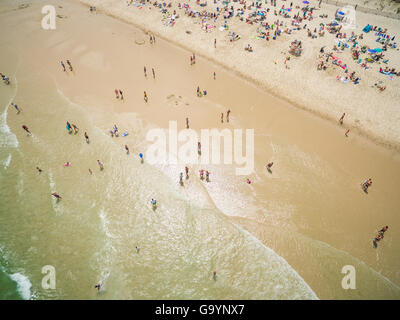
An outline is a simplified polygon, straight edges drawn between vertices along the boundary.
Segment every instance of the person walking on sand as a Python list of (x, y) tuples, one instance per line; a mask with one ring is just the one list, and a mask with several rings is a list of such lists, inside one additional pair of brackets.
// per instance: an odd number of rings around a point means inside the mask
[(216, 73), (214, 71), (213, 75), (213, 79), (216, 80)]
[(199, 171), (201, 181), (202, 180), (204, 179), (204, 170), (202, 169), (200, 170)]
[(70, 71), (72, 72), (73, 70), (73, 68), (69, 60), (66, 60), (66, 61), (69, 66)]
[(180, 178), (179, 182), (182, 187), (183, 185), (183, 174), (184, 173), (180, 172), (180, 176), (179, 180)]
[(221, 123), (225, 122), (224, 121), (223, 119), (224, 117), (224, 113), (221, 113)]
[(137, 253), (139, 253), (140, 249), (140, 247), (136, 246), (135, 248)]
[(128, 155), (129, 153), (129, 148), (126, 144), (125, 147), (125, 149), (127, 153)]
[(213, 273), (213, 280), (216, 281), (216, 270), (214, 270)]
[(11, 103), (12, 107), (13, 105), (14, 107), (15, 108), (17, 112), (15, 113), (19, 114), (21, 111), (18, 106), (17, 104)]
[(155, 71), (153, 67), (152, 70), (153, 77), (155, 80)]
[(186, 118), (186, 129), (189, 129), (189, 118)]
[(148, 99), (146, 91), (144, 91), (144, 100), (147, 104), (148, 100)]
[(201, 144), (202, 143), (198, 142), (198, 154), (201, 155)]
[(101, 171), (105, 168), (104, 167), (103, 163), (99, 160), (97, 160), (97, 162)]
[(89, 137), (86, 131), (84, 134), (87, 144), (88, 142), (89, 144)]
[(31, 134), (31, 133), (26, 125), (22, 125), (22, 127), (30, 136)]
[(190, 65), (193, 65), (193, 58), (194, 57), (190, 56)]
[(217, 41), (215, 37), (214, 42), (214, 48), (216, 48)]
[(230, 108), (227, 112), (226, 119), (229, 124), (229, 117), (231, 110), (230, 112)]
[(146, 65), (145, 67), (144, 65), (144, 74), (146, 78), (147, 76)]
[(89, 168), (88, 170), (91, 176), (93, 174), (91, 169)]
[(42, 169), (37, 166), (36, 168), (39, 174), (42, 172)]
[(63, 67), (63, 71), (66, 72), (66, 69), (64, 64), (62, 60), (61, 62), (61, 66)]
[(271, 163), (268, 163), (266, 167), (267, 167), (268, 171), (271, 171), (271, 167), (273, 166), (273, 162), (269, 162)]
[(123, 100), (124, 100), (123, 94), (122, 90), (119, 90), (120, 96), (122, 101)]
[(115, 89), (116, 100), (117, 99), (119, 99), (119, 94), (117, 89)]
[(206, 173), (206, 182), (209, 182), (209, 178), (210, 172), (206, 170), (205, 175)]
[(185, 167), (186, 179), (190, 178), (189, 177), (189, 169), (186, 165)]
[(350, 129), (348, 129), (345, 133), (345, 135), (347, 138), (350, 131)]
[(345, 114), (344, 112), (339, 120), (339, 122), (342, 126), (343, 123), (343, 120), (345, 116)]

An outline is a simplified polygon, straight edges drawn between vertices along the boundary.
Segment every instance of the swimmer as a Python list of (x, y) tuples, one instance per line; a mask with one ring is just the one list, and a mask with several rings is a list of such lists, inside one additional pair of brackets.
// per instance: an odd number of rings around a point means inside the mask
[(84, 134), (87, 144), (88, 142), (89, 144), (89, 137), (86, 131)]
[(31, 134), (31, 133), (26, 125), (22, 125), (22, 127), (30, 136)]
[(37, 170), (39, 174), (42, 172), (42, 169), (38, 167), (36, 167)]
[(97, 160), (97, 162), (101, 171), (102, 170), (104, 169), (103, 163), (99, 160)]

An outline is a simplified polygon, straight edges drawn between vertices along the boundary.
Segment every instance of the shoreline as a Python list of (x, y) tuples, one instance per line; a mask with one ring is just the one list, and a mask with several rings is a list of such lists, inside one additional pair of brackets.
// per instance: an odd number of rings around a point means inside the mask
[[(291, 106), (308, 112), (333, 124), (338, 124), (339, 113), (334, 115), (321, 108), (314, 108), (310, 102), (315, 97), (311, 97), (308, 101), (296, 101), (296, 98), (283, 94), (281, 88), (273, 87), (267, 80), (263, 81), (250, 74), (245, 72), (226, 63), (217, 58), (213, 57), (202, 50), (203, 51), (196, 50), (190, 47), (190, 38), (187, 44), (182, 41), (177, 40), (169, 34), (160, 32), (155, 25), (152, 29), (149, 25), (152, 21), (147, 21), (147, 25), (141, 25), (144, 21), (140, 21), (140, 17), (136, 20), (131, 19), (132, 17), (119, 16), (116, 8), (114, 12), (108, 7), (104, 7), (101, 3), (99, 7), (101, 13), (129, 24), (140, 30), (147, 35), (150, 33), (184, 50), (191, 52), (195, 52), (197, 56), (208, 61), (224, 70), (233, 74), (237, 77), (260, 90), (266, 92), (272, 96), (291, 105)], [(386, 137), (381, 134), (374, 132), (368, 127), (362, 126), (357, 118), (355, 123), (346, 122), (346, 128), (377, 145), (394, 152), (400, 155), (400, 130), (397, 136)], [(99, 5), (96, 0), (76, 0), (85, 6), (89, 7), (94, 4)], [(353, 90), (363, 90), (354, 87)], [(322, 98), (330, 98), (327, 96), (322, 96)], [(148, 15), (154, 15), (151, 11)], [(143, 9), (148, 9), (146, 5)], [(157, 9), (151, 7), (153, 11)], [(158, 21), (160, 17), (155, 17)], [(128, 6), (124, 9), (130, 9)], [(350, 111), (345, 113), (349, 115)], [(178, 29), (178, 26), (173, 27)], [(280, 71), (285, 72), (285, 70)]]

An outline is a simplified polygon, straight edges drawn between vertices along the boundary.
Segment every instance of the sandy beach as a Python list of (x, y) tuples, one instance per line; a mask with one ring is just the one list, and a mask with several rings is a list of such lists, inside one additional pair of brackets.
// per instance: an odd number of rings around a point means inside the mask
[[(229, 30), (219, 31), (225, 20), (219, 18), (213, 31), (206, 33), (197, 18), (188, 18), (175, 0), (168, 10), (180, 13), (174, 26), (166, 26), (159, 9), (151, 5), (128, 7), (126, 1), (58, 1), (54, 2), (57, 14), (57, 30), (43, 30), (40, 25), (43, 2), (6, 1), (0, 5), (2, 42), (0, 72), (9, 75), (12, 85), (0, 87), (2, 114), (1, 131), (0, 270), (26, 283), (23, 298), (46, 299), (394, 299), (400, 298), (398, 191), (400, 180), (399, 77), (383, 77), (376, 62), (365, 71), (352, 60), (349, 50), (337, 53), (362, 80), (356, 85), (335, 80), (345, 73), (332, 65), (325, 71), (317, 69), (320, 48), (326, 46), (325, 53), (334, 46), (335, 36), (326, 32), (324, 36), (312, 40), (303, 29), (269, 41), (253, 38), (258, 27), (234, 18), (228, 19)], [(245, 177), (236, 175), (234, 166), (220, 164), (190, 165), (188, 178), (181, 187), (178, 182), (186, 163), (150, 165), (137, 156), (150, 145), (145, 134), (154, 127), (167, 131), (171, 121), (177, 121), (179, 131), (184, 129), (186, 117), (197, 132), (205, 128), (254, 129), (254, 172)], [(387, 28), (393, 37), (399, 30), (398, 20), (357, 12), (357, 35), (367, 23)], [(41, 288), (41, 266), (52, 263), (57, 269), (57, 290), (49, 292)], [(357, 272), (357, 289), (345, 291), (341, 285), (344, 265), (353, 265)], [(303, 54), (285, 61), (291, 40), (302, 40)], [(329, 14), (323, 23), (330, 23), (337, 7), (323, 3), (313, 15)], [(384, 52), (393, 68), (400, 63), (398, 49), (389, 48)], [(385, 224), (390, 228), (375, 250), (371, 244), (374, 237)], [(67, 135), (65, 121), (70, 121), (80, 127), (77, 134)], [(106, 290), (99, 296), (92, 287), (100, 280), (106, 282)], [(201, 181), (197, 176), (200, 169), (211, 171), (210, 182)], [(127, 136), (111, 137), (109, 131), (115, 123)], [(374, 181), (366, 194), (359, 184), (370, 177)], [(71, 60), (73, 71), (63, 72), (60, 61)], [(241, 39), (232, 43), (227, 35), (231, 30), (240, 33)], [(382, 92), (371, 86), (382, 79), (388, 88)], [(364, 34), (364, 41), (374, 48), (374, 34)], [(231, 110), (229, 123), (220, 121), (220, 114)], [(58, 191), (63, 198), (58, 204), (49, 195)], [(196, 97), (196, 86), (208, 91), (206, 96)], [(28, 138), (20, 127), (26, 124), (34, 135)], [(152, 211), (149, 203), (154, 196), (160, 207)], [(115, 88), (123, 92), (125, 100), (115, 99)], [(10, 102), (16, 102), (23, 112), (16, 114)], [(316, 18), (309, 22), (312, 30), (322, 21)], [(97, 158), (104, 163), (105, 171), (98, 171)], [(96, 14), (80, 3), (97, 6)], [(196, 53), (196, 63), (191, 66), (189, 56)], [(269, 173), (264, 165), (271, 161), (275, 162)], [(344, 111), (346, 115), (342, 126), (337, 121)], [(270, 23), (281, 17), (268, 13)], [(243, 50), (248, 43), (254, 48), (253, 53)], [(222, 5), (208, 2), (206, 10)], [(218, 280), (212, 281), (212, 270), (217, 270)], [(90, 143), (86, 144), (83, 133), (89, 133)], [(40, 166), (44, 171), (38, 176), (35, 166)], [(156, 43), (149, 43), (150, 34), (156, 37)], [(289, 3), (278, 1), (276, 9)], [(145, 90), (149, 99), (147, 103), (142, 99)], [(71, 160), (71, 168), (62, 167)], [(200, 10), (194, 1), (191, 6)]]

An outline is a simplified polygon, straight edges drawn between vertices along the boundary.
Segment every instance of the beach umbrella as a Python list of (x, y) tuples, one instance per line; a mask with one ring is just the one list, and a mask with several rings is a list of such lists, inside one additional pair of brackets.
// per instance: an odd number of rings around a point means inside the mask
[(375, 48), (374, 51), (377, 52), (381, 52), (384, 51), (380, 48)]
[(339, 13), (337, 14), (344, 15), (344, 13), (340, 11), (337, 12)]
[(371, 53), (375, 53), (377, 52), (373, 49), (368, 49), (368, 52)]
[(304, 4), (309, 4), (309, 1), (303, 1)]

